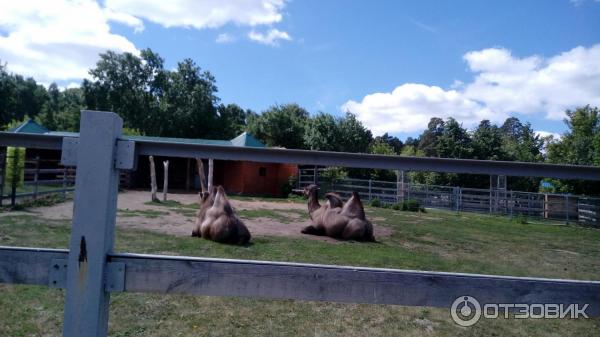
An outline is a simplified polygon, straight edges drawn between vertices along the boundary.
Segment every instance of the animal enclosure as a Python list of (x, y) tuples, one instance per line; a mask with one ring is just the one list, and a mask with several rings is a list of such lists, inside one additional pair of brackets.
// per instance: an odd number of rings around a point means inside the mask
[(119, 117), (111, 113), (86, 111), (82, 113), (80, 138), (0, 134), (0, 146), (20, 146), (62, 149), (63, 163), (77, 165), (74, 215), (69, 250), (54, 250), (35, 248), (0, 248), (0, 283), (35, 284), (66, 288), (64, 336), (106, 335), (110, 292), (148, 292), (200, 294), (332, 301), (356, 303), (392, 304), (449, 307), (455, 298), (468, 293), (484, 303), (589, 303), (588, 315), (600, 316), (600, 282), (481, 275), (303, 264), (134, 254), (116, 254), (112, 253), (119, 169), (133, 169), (136, 154), (182, 157), (205, 157), (223, 160), (250, 160), (259, 162), (346, 166), (351, 167), (437, 171), (568, 178), (600, 179), (600, 169), (594, 167), (403, 157), (274, 149), (242, 149), (220, 146), (157, 143), (149, 141), (134, 142), (120, 135), (122, 123)]
[(328, 186), (328, 190), (333, 191), (343, 196), (348, 196), (353, 191), (357, 191), (366, 202), (377, 199), (383, 203), (392, 204), (412, 199), (419, 201), (420, 205), (424, 207), (470, 212), (504, 215), (512, 217), (520, 215), (533, 218), (554, 220), (566, 222), (580, 223), (586, 225), (600, 227), (600, 198), (595, 198), (578, 195), (527, 192), (498, 189), (482, 189), (420, 184), (398, 181), (393, 182), (361, 179), (343, 178), (338, 179), (333, 183), (323, 176), (323, 169), (305, 168), (298, 171), (298, 187), (302, 188), (311, 184), (316, 183), (322, 186)]

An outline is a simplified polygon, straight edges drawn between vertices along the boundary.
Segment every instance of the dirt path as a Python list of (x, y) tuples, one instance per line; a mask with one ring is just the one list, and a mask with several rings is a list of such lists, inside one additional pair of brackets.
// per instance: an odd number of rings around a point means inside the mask
[[(196, 194), (169, 194), (169, 200), (178, 202), (181, 206), (162, 206), (144, 204), (149, 201), (149, 193), (144, 191), (129, 191), (119, 194), (118, 203), (117, 227), (143, 229), (180, 236), (189, 236), (195, 225), (195, 213), (198, 200)], [(259, 200), (240, 200), (230, 199), (234, 209), (242, 213), (241, 217), (253, 236), (273, 236), (300, 237), (329, 242), (338, 242), (337, 240), (325, 237), (320, 237), (302, 234), (300, 230), (311, 223), (303, 214), (306, 210), (306, 205), (292, 202), (271, 202)], [(68, 220), (72, 218), (73, 202), (68, 201), (63, 203), (51, 206), (32, 209), (31, 212), (37, 214), (42, 218)], [(242, 214), (246, 211), (270, 211), (274, 211), (278, 219), (266, 216), (246, 217)], [(374, 224), (375, 237), (391, 235), (391, 229)], [(377, 222), (385, 219), (376, 219)]]

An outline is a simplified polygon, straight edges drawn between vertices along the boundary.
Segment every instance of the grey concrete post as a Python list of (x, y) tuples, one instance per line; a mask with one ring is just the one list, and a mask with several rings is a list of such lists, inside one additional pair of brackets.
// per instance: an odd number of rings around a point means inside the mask
[(77, 173), (75, 182), (74, 211), (69, 250), (63, 336), (67, 337), (80, 336), (106, 336), (108, 324), (109, 293), (105, 291), (104, 281), (107, 253), (112, 252), (113, 246), (119, 176), (115, 163), (116, 141), (121, 134), (122, 126), (122, 119), (114, 113), (93, 111), (82, 111), (81, 115), (80, 134), (77, 152)]

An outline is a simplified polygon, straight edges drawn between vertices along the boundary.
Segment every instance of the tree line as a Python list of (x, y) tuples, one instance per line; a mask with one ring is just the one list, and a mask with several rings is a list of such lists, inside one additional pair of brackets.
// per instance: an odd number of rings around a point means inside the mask
[[(600, 165), (600, 120), (597, 108), (588, 106), (566, 111), (565, 121), (568, 131), (559, 139), (537, 136), (530, 124), (512, 116), (499, 126), (483, 119), (474, 130), (468, 130), (454, 119), (432, 118), (423, 132), (416, 138), (409, 137), (403, 141), (386, 133), (376, 137), (350, 112), (338, 117), (322, 111), (312, 114), (296, 103), (274, 105), (260, 113), (232, 104), (223, 104), (217, 95), (218, 91), (215, 77), (208, 71), (202, 69), (191, 59), (182, 60), (173, 70), (165, 69), (163, 57), (149, 49), (145, 49), (138, 55), (108, 51), (102, 54), (95, 67), (89, 70), (90, 78), (82, 81), (81, 86), (61, 90), (54, 82), (46, 88), (30, 78), (11, 73), (0, 62), (0, 123), (5, 129), (27, 118), (33, 118), (50, 130), (78, 131), (80, 109), (88, 109), (114, 111), (124, 119), (125, 133), (153, 136), (190, 138), (231, 139), (246, 130), (269, 146), (302, 149), (397, 155), (473, 159), (560, 163), (590, 165)], [(600, 185), (574, 181), (547, 180), (543, 185), (535, 178), (510, 178), (508, 187), (515, 190), (563, 192), (593, 194), (600, 193)], [(489, 176), (425, 172), (409, 174), (412, 182), (471, 187), (489, 187)], [(343, 174), (353, 177), (383, 180), (396, 180), (395, 172), (387, 170), (343, 169)]]

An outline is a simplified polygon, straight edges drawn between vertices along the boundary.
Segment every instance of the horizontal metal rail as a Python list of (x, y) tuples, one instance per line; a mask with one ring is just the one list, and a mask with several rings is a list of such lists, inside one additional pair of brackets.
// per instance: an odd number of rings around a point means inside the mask
[[(123, 291), (129, 292), (174, 293), (219, 296), (231, 296), (353, 303), (391, 304), (413, 306), (450, 307), (456, 298), (467, 295), (475, 297), (481, 304), (492, 303), (543, 303), (588, 305), (586, 312), (589, 316), (600, 316), (600, 282), (571, 280), (422, 271), (277, 262), (137, 254), (108, 254), (108, 263), (123, 263), (125, 271)], [(68, 256), (68, 250), (4, 247), (0, 246), (0, 283), (47, 285), (57, 278), (49, 277), (55, 260), (65, 261)]]
[[(360, 168), (389, 169), (411, 171), (425, 171), (516, 176), (544, 177), (566, 179), (600, 180), (600, 167), (519, 162), (461, 159), (394, 156), (337, 152), (315, 151), (288, 149), (241, 147), (141, 140), (135, 140), (137, 154), (188, 158), (201, 157), (222, 160), (236, 160), (275, 163), (287, 163), (305, 165), (338, 166)], [(35, 148), (61, 149), (62, 136), (29, 134), (23, 134), (0, 132), (0, 146), (19, 146)], [(124, 136), (120, 139), (129, 141), (133, 140)]]

